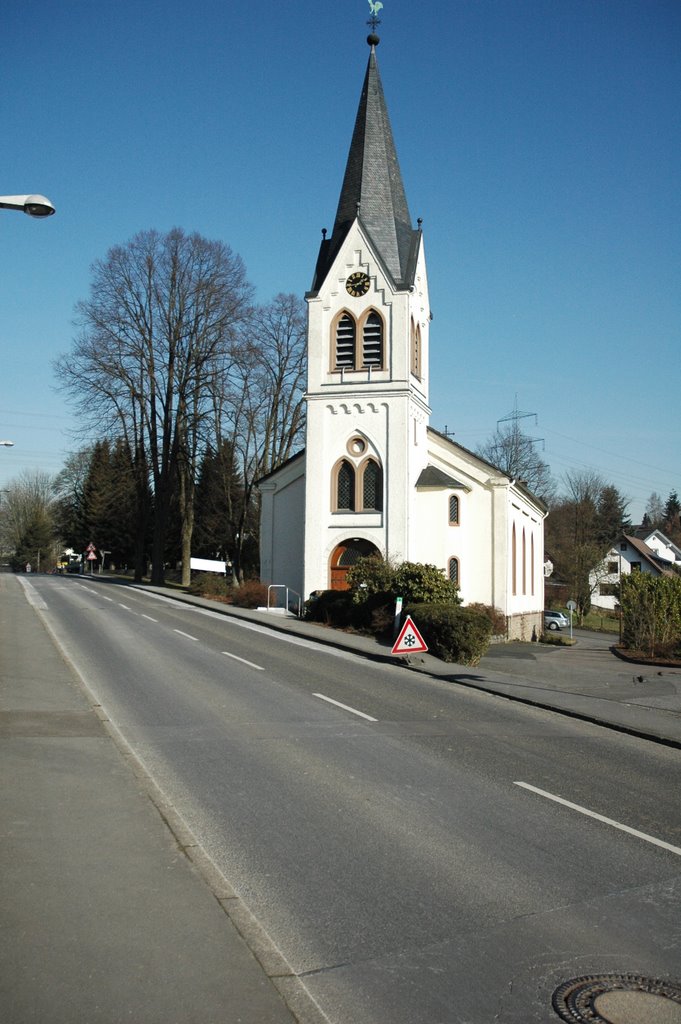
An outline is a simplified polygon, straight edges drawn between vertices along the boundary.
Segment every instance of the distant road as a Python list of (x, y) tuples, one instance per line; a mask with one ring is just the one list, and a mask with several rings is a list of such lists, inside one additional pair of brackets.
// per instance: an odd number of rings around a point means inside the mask
[[(603, 972), (678, 978), (681, 907), (681, 761), (680, 752), (292, 637), (97, 579), (34, 576), (30, 584), (44, 604), (41, 614), (112, 721), (281, 954), (308, 988), (329, 1024), (444, 1024), (448, 1022), (544, 1024), (552, 1020), (551, 993), (568, 978)], [(619, 672), (605, 648), (584, 640), (580, 648), (491, 654), (522, 672), (593, 670), (599, 662)]]

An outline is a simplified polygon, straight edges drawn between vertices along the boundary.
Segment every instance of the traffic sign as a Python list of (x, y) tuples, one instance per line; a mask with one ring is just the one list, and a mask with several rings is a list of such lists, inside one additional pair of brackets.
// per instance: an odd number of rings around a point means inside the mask
[(96, 554), (94, 550), (92, 550), (88, 552), (87, 556), (87, 560), (92, 561), (98, 560)]
[(91, 553), (95, 552), (96, 548), (93, 542), (90, 542), (85, 550)]
[(428, 648), (413, 621), (411, 616), (407, 616), (406, 620), (394, 645), (391, 652), (393, 654), (405, 654), (422, 652), (426, 652)]

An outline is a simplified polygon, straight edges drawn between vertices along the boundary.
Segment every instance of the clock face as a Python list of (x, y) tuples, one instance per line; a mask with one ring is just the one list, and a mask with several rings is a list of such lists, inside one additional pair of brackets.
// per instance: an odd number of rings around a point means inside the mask
[(360, 270), (351, 274), (346, 281), (346, 289), (351, 296), (356, 297), (360, 297), (366, 294), (369, 289), (370, 281), (369, 276)]

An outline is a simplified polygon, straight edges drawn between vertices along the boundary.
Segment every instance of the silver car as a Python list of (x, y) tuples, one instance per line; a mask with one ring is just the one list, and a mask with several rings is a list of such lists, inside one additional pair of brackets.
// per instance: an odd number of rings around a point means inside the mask
[(544, 610), (544, 627), (550, 630), (559, 630), (569, 626), (569, 621), (565, 614), (559, 611)]

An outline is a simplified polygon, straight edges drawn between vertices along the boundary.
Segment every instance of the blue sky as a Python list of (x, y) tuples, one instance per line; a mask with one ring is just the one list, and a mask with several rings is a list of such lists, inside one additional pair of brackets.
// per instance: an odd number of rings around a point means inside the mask
[[(433, 5), (384, 0), (378, 58), (412, 217), (422, 217), (434, 317), (431, 336), (431, 424), (474, 450), (515, 406), (539, 417), (523, 421), (558, 479), (568, 469), (594, 469), (631, 499), (630, 512), (639, 519), (651, 492), (681, 491), (681, 116), (681, 4), (676, 0), (459, 0)], [(193, 3), (24, 2), (3, 9), (2, 194), (44, 192), (58, 209), (46, 222), (0, 210), (0, 437), (14, 440), (15, 448), (0, 448), (0, 488), (26, 468), (57, 472), (76, 443), (69, 406), (55, 388), (51, 361), (72, 346), (74, 304), (88, 295), (91, 263), (141, 230), (178, 226), (227, 243), (242, 256), (260, 301), (309, 289), (322, 229), (332, 225), (366, 63), (367, 1), (235, 4), (198, 0)]]

